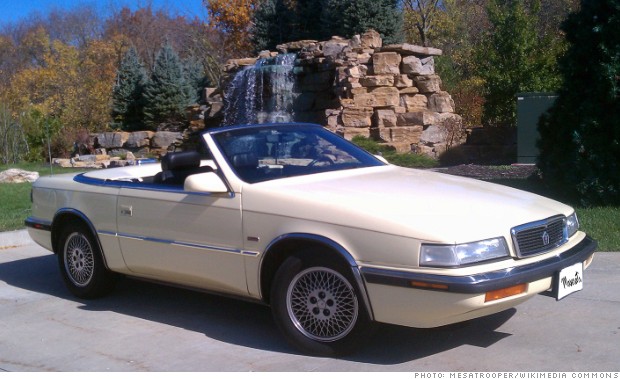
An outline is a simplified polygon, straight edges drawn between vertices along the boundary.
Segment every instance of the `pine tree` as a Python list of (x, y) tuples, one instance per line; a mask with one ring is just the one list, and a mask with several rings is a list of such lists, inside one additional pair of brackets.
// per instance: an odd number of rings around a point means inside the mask
[(292, 40), (322, 40), (331, 37), (322, 35), (321, 11), (325, 6), (327, 0), (296, 0), (295, 3), (294, 14), (290, 17), (294, 18), (295, 25), (289, 38)]
[(201, 97), (202, 90), (210, 84), (208, 79), (205, 74), (204, 65), (199, 60), (194, 57), (191, 57), (183, 61), (183, 74), (187, 83), (188, 97), (188, 102), (193, 103), (199, 101)]
[(191, 100), (189, 95), (192, 91), (189, 87), (184, 74), (183, 66), (180, 59), (177, 54), (169, 43), (165, 43), (156, 56), (153, 70), (149, 81), (145, 87), (144, 93), (145, 101), (144, 112), (146, 125), (155, 129), (160, 123), (178, 124), (186, 119), (185, 111), (187, 106), (191, 104)]
[(342, 37), (349, 38), (356, 34), (364, 33), (369, 29), (374, 29), (380, 33), (386, 43), (394, 43), (401, 42), (403, 38), (402, 27), (402, 13), (398, 7), (399, 0), (299, 0), (292, 2), (285, 0), (262, 0), (258, 6), (253, 17), (252, 41), (257, 51), (268, 49), (274, 49), (277, 44), (297, 40), (308, 39), (325, 40), (337, 35)]
[(116, 125), (125, 130), (138, 130), (142, 128), (143, 124), (143, 109), (144, 103), (143, 92), (147, 79), (146, 72), (142, 64), (135, 48), (131, 47), (122, 58), (116, 77), (116, 81), (113, 90), (112, 116)]
[(620, 32), (620, 0), (581, 0), (580, 11), (569, 16), (562, 26), (570, 46), (559, 62), (563, 83), (554, 106), (539, 121), (540, 136), (538, 165), (545, 181), (553, 185), (556, 189), (579, 197), (585, 205), (604, 204), (620, 204)]
[(349, 38), (356, 34), (360, 34), (365, 32), (369, 29), (373, 29), (380, 33), (385, 44), (389, 44), (402, 42), (403, 38), (403, 25), (402, 12), (398, 9), (399, 0), (326, 0), (322, 10), (323, 29), (322, 33), (324, 37), (328, 38), (334, 35), (338, 35), (347, 38)]
[(294, 28), (295, 16), (293, 11), (284, 0), (262, 0), (259, 4), (253, 16), (252, 41), (256, 51), (275, 49), (276, 45), (293, 40), (292, 36)]

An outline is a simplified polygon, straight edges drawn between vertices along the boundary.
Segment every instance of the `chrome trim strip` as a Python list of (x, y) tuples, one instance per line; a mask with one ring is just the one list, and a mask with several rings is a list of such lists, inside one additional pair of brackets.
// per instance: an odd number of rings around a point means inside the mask
[[(362, 267), (361, 271), (364, 278), (368, 283), (409, 288), (414, 288), (410, 285), (410, 281), (418, 281), (433, 284), (448, 285), (447, 292), (471, 294), (481, 294), (486, 292), (534, 281), (553, 276), (558, 271), (579, 262), (584, 262), (592, 256), (597, 246), (596, 241), (586, 236), (583, 240), (570, 250), (542, 261), (522, 266), (467, 276), (456, 276), (438, 275)], [(428, 290), (423, 288), (415, 288), (422, 290)]]
[(208, 245), (190, 242), (186, 242), (159, 238), (153, 237), (144, 236), (122, 233), (115, 233), (116, 237), (123, 238), (138, 240), (155, 243), (173, 245), (185, 247), (196, 248), (206, 250), (210, 250), (239, 254), (245, 253), (242, 250), (231, 248)]

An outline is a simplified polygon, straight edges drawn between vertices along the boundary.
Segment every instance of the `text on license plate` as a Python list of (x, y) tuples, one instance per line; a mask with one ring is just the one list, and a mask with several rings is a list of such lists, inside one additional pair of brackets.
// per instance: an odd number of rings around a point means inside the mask
[(556, 299), (560, 300), (568, 295), (583, 289), (583, 264), (581, 262), (565, 268), (557, 274), (555, 282), (556, 290)]

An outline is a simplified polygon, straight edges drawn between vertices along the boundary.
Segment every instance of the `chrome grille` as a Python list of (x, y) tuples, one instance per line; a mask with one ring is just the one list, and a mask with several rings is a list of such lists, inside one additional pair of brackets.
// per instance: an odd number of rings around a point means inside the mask
[(512, 228), (511, 233), (518, 257), (525, 257), (544, 253), (557, 247), (567, 242), (566, 219), (564, 216), (556, 216), (548, 219), (522, 225)]

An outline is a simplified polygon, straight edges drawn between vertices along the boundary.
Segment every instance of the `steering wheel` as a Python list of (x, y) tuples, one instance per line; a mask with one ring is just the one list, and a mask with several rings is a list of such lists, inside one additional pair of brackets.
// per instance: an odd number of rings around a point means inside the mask
[(333, 159), (327, 155), (323, 155), (315, 159), (308, 164), (308, 167), (321, 166), (326, 166), (331, 165), (335, 163)]

